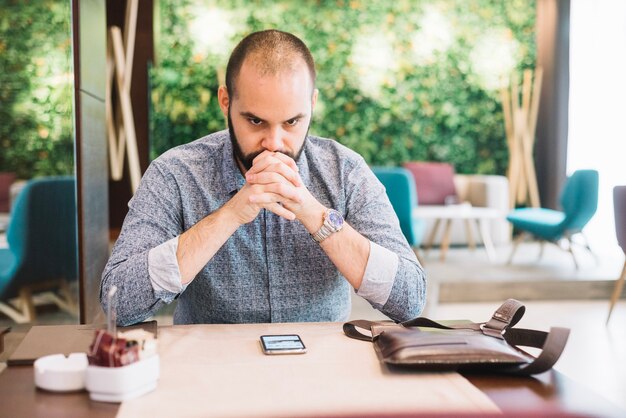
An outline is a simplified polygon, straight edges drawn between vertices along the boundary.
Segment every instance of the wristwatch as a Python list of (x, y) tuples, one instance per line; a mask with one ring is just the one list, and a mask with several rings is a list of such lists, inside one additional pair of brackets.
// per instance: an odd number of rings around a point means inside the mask
[(324, 214), (323, 219), (323, 223), (319, 230), (314, 234), (311, 235), (315, 241), (319, 243), (321, 242), (332, 234), (339, 231), (343, 228), (344, 222), (343, 216), (337, 211), (333, 209), (327, 209)]

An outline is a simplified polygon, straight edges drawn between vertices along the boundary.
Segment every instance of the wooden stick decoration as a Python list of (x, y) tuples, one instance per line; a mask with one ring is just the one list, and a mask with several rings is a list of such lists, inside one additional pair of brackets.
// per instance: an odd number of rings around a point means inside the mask
[(138, 0), (129, 0), (126, 5), (125, 18), (125, 31), (123, 35), (126, 65), (125, 70), (124, 83), (124, 87), (130, 91), (130, 87), (132, 79), (132, 74), (134, 59), (134, 54), (136, 35), (137, 22), (138, 4)]
[(528, 180), (530, 201), (532, 207), (540, 207), (540, 201), (536, 175), (535, 168), (532, 156), (535, 140), (535, 133), (539, 108), (540, 94), (542, 83), (542, 68), (540, 67), (535, 70), (535, 82), (533, 86), (532, 96), (529, 115), (528, 116), (528, 124), (527, 135), (525, 139), (525, 147), (528, 172), (529, 173)]
[[(138, 0), (129, 0), (127, 4), (125, 23), (126, 33), (122, 35), (121, 29), (116, 26), (109, 28), (107, 54), (106, 121), (108, 134), (109, 156), (112, 180), (121, 180), (123, 176), (124, 160), (125, 152), (128, 158), (132, 193), (136, 191), (141, 178), (141, 173), (130, 92), (137, 22)], [(113, 90), (115, 86), (117, 90), (117, 106), (113, 108)]]
[[(509, 151), (509, 164), (507, 170), (507, 177), (509, 180), (510, 188), (512, 188), (512, 179), (514, 178), (513, 169), (514, 171), (513, 162), (513, 156), (510, 150), (514, 148), (513, 127), (510, 92), (508, 88), (503, 88), (500, 92), (504, 117), (506, 138)], [(513, 199), (513, 194), (509, 191), (509, 206), (510, 208), (514, 207), (515, 203)]]
[(520, 171), (521, 175), (518, 179), (517, 192), (517, 202), (525, 202), (529, 188), (526, 180), (528, 179), (529, 173), (527, 161), (525, 157), (524, 144), (524, 138), (526, 137), (528, 129), (527, 123), (528, 115), (528, 111), (530, 104), (532, 70), (526, 69), (523, 74), (522, 91), (522, 106), (518, 108), (517, 114), (516, 114), (518, 130), (517, 129), (518, 162), (520, 165)]
[(506, 137), (509, 153), (509, 166), (507, 175), (509, 179), (510, 193), (509, 199), (510, 207), (514, 208), (516, 204), (529, 204), (533, 207), (540, 207), (536, 175), (533, 157), (533, 152), (541, 86), (542, 68), (537, 68), (535, 72), (535, 83), (532, 82), (533, 74), (532, 70), (525, 70), (523, 76), (521, 104), (520, 104), (519, 89), (517, 79), (512, 78), (510, 89), (506, 88), (500, 91), (504, 116)]
[[(114, 111), (112, 106), (113, 96), (113, 87), (114, 69), (115, 65), (111, 46), (107, 47), (106, 68), (107, 75), (106, 80), (105, 107), (109, 157), (110, 169), (110, 175), (113, 180), (118, 181), (122, 179), (123, 175), (123, 171), (125, 144), (125, 137), (118, 139), (118, 135), (116, 135), (117, 127), (115, 123)], [(108, 45), (112, 44), (110, 33), (108, 35)]]

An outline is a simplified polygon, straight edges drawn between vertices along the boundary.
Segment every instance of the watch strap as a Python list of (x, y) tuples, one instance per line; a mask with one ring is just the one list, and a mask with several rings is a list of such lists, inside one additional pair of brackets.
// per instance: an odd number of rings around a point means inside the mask
[(331, 212), (337, 212), (332, 209), (327, 209), (323, 216), (323, 221), (322, 225), (317, 232), (311, 235), (315, 241), (319, 243), (326, 239), (332, 234), (339, 231), (341, 229), (341, 225), (338, 229), (332, 226), (329, 219)]
[(319, 243), (323, 241), (325, 239), (332, 234), (333, 231), (324, 223), (316, 233), (312, 235), (314, 240)]

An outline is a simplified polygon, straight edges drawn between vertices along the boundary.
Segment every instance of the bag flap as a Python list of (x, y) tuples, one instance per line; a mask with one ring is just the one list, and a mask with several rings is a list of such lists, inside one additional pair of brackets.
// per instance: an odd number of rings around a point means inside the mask
[(459, 364), (505, 364), (514, 365), (528, 363), (533, 360), (509, 345), (505, 340), (489, 337), (473, 331), (448, 330), (426, 331), (415, 329), (405, 329), (397, 328), (387, 330), (379, 334), (374, 341), (375, 348), (386, 363), (411, 365), (416, 364), (450, 363)]

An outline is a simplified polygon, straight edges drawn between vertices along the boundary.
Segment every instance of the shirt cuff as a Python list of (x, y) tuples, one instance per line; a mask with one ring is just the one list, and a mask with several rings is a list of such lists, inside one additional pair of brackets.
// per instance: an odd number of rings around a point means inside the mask
[(382, 307), (387, 301), (392, 289), (399, 264), (399, 258), (395, 253), (371, 241), (370, 242), (370, 252), (363, 279), (360, 287), (356, 293), (367, 300), (376, 307)]
[(148, 271), (150, 280), (153, 288), (156, 294), (170, 293), (179, 294), (185, 290), (188, 285), (182, 285), (182, 282), (176, 255), (178, 244), (178, 237), (175, 237), (150, 250), (148, 254)]

